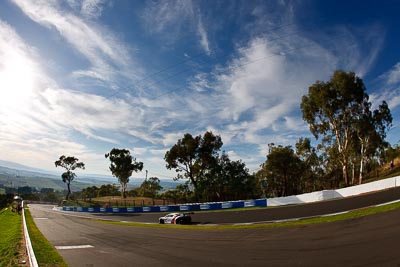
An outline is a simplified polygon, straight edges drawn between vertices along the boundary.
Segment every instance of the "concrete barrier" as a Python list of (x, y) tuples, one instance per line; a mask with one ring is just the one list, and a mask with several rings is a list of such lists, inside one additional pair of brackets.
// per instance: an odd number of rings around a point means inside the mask
[(324, 190), (298, 195), (283, 197), (265, 199), (245, 200), (220, 202), (200, 203), (188, 203), (179, 205), (157, 206), (142, 207), (114, 208), (109, 207), (105, 208), (66, 207), (62, 207), (64, 211), (93, 212), (126, 213), (136, 212), (134, 213), (148, 212), (169, 212), (209, 210), (213, 210), (237, 208), (247, 208), (259, 206), (261, 207), (272, 206), (276, 206), (296, 204), (308, 203), (338, 198), (347, 197), (400, 186), (400, 176), (396, 177), (390, 178), (365, 184), (334, 190)]
[(390, 188), (396, 187), (396, 180), (400, 177), (393, 177), (395, 178), (390, 178), (373, 182), (359, 185), (335, 190), (341, 197), (347, 197), (361, 194), (376, 191), (382, 190)]
[(349, 187), (336, 190), (326, 190), (309, 193), (298, 195), (283, 197), (274, 198), (270, 198), (266, 201), (268, 206), (275, 206), (308, 203), (337, 198), (348, 197), (382, 190), (397, 187), (395, 186), (400, 186), (400, 176), (397, 177), (390, 178), (369, 183)]

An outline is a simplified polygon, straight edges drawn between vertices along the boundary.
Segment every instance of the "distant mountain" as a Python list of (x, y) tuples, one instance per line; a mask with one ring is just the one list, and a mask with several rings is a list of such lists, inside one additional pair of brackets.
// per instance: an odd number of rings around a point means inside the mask
[(56, 172), (52, 172), (37, 168), (30, 167), (28, 166), (13, 162), (2, 160), (0, 160), (0, 166), (5, 167), (12, 169), (21, 171), (22, 170), (36, 173), (45, 174), (49, 174), (56, 175)]
[[(39, 169), (8, 161), (0, 160), (0, 185), (11, 187), (18, 187), (27, 186), (39, 188), (53, 188), (56, 190), (65, 190), (65, 184), (61, 181), (60, 174), (55, 173)], [(94, 185), (99, 186), (103, 184), (119, 184), (116, 178), (111, 176), (94, 174), (78, 174), (78, 175), (71, 184), (73, 190), (79, 190)], [(163, 190), (175, 189), (177, 185), (184, 183), (181, 181), (175, 181), (171, 179), (160, 179), (160, 184), (163, 188)], [(144, 178), (131, 178), (128, 187), (132, 189), (140, 186), (144, 180)]]

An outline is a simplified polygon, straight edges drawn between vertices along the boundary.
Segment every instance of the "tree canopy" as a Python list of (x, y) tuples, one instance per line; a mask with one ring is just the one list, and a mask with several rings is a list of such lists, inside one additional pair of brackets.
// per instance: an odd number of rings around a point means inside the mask
[(121, 185), (121, 189), (122, 197), (126, 199), (126, 191), (130, 176), (131, 176), (133, 171), (137, 172), (143, 169), (143, 162), (136, 162), (136, 158), (132, 157), (129, 150), (123, 149), (113, 148), (109, 153), (105, 154), (105, 158), (109, 158), (110, 162), (110, 166), (109, 168), (112, 173), (118, 180)]
[(178, 173), (176, 179), (189, 179), (196, 192), (199, 182), (205, 175), (217, 162), (218, 152), (223, 144), (221, 138), (208, 131), (202, 137), (201, 135), (194, 137), (190, 133), (185, 134), (183, 138), (178, 140), (178, 141), (170, 150), (166, 152), (165, 157), (166, 165), (167, 169), (174, 169)]
[(72, 156), (67, 156), (64, 155), (60, 156), (59, 160), (55, 161), (55, 166), (64, 168), (67, 171), (61, 174), (62, 182), (67, 183), (67, 191), (66, 200), (68, 200), (71, 193), (70, 184), (76, 176), (76, 175), (73, 171), (78, 168), (85, 169), (85, 165), (83, 162), (79, 162), (79, 159)]
[[(355, 153), (355, 149), (358, 145), (363, 146), (362, 150), (364, 155), (366, 147), (371, 145), (373, 140), (368, 138), (375, 135), (378, 142), (382, 147), (385, 136), (385, 132), (391, 123), (391, 118), (390, 111), (386, 103), (382, 103), (380, 109), (371, 113), (370, 110), (371, 104), (365, 87), (361, 78), (357, 77), (354, 72), (346, 72), (338, 69), (327, 83), (318, 81), (309, 87), (308, 94), (302, 97), (301, 107), (304, 120), (309, 123), (310, 130), (316, 139), (323, 135), (322, 142), (323, 145), (337, 150), (338, 154), (338, 159), (342, 167), (342, 175), (346, 186), (350, 184), (348, 168), (352, 158), (357, 156), (363, 160), (363, 157)], [(356, 136), (361, 143), (357, 144), (356, 140)]]

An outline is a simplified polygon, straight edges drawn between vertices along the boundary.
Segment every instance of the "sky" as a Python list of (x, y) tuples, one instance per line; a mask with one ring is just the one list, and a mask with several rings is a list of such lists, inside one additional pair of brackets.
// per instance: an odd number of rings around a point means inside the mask
[(144, 163), (144, 169), (132, 177), (144, 177), (146, 169), (150, 177), (173, 178), (177, 173), (166, 169), (164, 155), (186, 132), (196, 136), (211, 131), (222, 138), (222, 148), (232, 160), (242, 160), (251, 172), (255, 172), (266, 159), (268, 143), (292, 147), (300, 137), (309, 137), (316, 143), (302, 117), (300, 106), (301, 98), (315, 81), (328, 81), (336, 69), (355, 72), (363, 80), (374, 108), (386, 100), (393, 116), (393, 124), (386, 139), (393, 145), (399, 144), (400, 86), (400, 2), (395, 0), (375, 1), (338, 0), (316, 1), (195, 0), (156, 1), (104, 0), (1, 0), (0, 5), (0, 159), (52, 171), (62, 171), (55, 168), (54, 163), (61, 155), (74, 156), (85, 163), (86, 169), (76, 173), (110, 175), (109, 162), (103, 155), (115, 147), (129, 149), (136, 159)]

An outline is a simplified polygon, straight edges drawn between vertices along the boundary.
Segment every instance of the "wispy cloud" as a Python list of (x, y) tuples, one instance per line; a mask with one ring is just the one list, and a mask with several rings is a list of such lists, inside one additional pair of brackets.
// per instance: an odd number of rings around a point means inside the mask
[[(57, 2), (51, 1), (36, 1), (14, 0), (14, 3), (20, 7), (22, 11), (34, 21), (42, 25), (47, 27), (51, 30), (55, 29), (60, 35), (90, 62), (90, 66), (86, 69), (76, 70), (74, 75), (81, 77), (87, 77), (102, 81), (109, 85), (115, 85), (114, 82), (119, 74), (130, 80), (136, 78), (141, 71), (132, 61), (128, 48), (121, 42), (109, 31), (106, 28), (87, 22), (80, 17), (68, 10), (63, 9)], [(83, 1), (81, 5), (82, 12), (99, 15), (101, 12), (100, 1)], [(77, 2), (72, 1), (72, 5), (78, 5)], [(127, 71), (133, 69), (134, 71)]]
[(190, 0), (175, 0), (171, 1), (159, 1), (149, 2), (143, 16), (143, 18), (151, 32), (160, 33), (165, 32), (165, 38), (169, 39), (173, 42), (180, 39), (189, 32), (194, 33), (197, 37), (201, 48), (209, 55), (211, 52), (207, 31), (202, 19), (200, 7), (194, 2)]
[(200, 43), (204, 51), (208, 54), (211, 52), (208, 38), (207, 33), (202, 22), (201, 17), (199, 17), (198, 22), (197, 28), (197, 32), (200, 38)]
[(379, 77), (382, 79), (383, 79), (386, 84), (387, 85), (391, 86), (400, 83), (400, 62), (396, 64), (391, 68), (391, 69)]
[[(43, 71), (38, 63), (40, 58), (35, 49), (26, 44), (10, 26), (0, 21), (0, 54), (2, 54), (2, 61), (0, 67), (0, 85), (2, 89), (0, 93), (0, 122), (2, 126), (0, 130), (0, 147), (5, 154), (14, 155), (9, 159), (18, 162), (20, 158), (25, 158), (28, 165), (50, 168), (49, 163), (62, 154), (71, 154), (80, 157), (84, 160), (90, 160), (96, 153), (80, 142), (76, 133), (88, 138), (118, 145), (120, 136), (129, 135), (131, 129), (143, 128), (140, 115), (140, 108), (136, 108), (121, 99), (108, 99), (104, 97), (81, 92), (63, 89)], [(99, 166), (99, 162), (89, 162), (91, 172), (96, 172), (95, 166)], [(132, 114), (137, 114), (135, 120), (131, 119)]]

